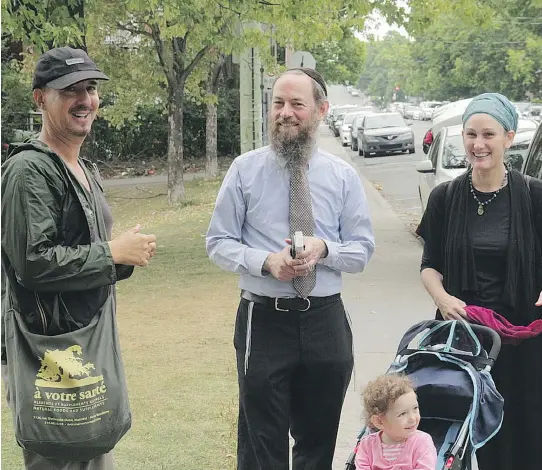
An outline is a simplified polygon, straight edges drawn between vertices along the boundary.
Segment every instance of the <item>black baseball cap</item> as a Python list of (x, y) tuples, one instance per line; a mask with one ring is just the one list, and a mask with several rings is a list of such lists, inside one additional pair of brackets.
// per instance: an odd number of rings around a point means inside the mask
[(81, 81), (93, 79), (98, 80), (109, 80), (109, 78), (97, 68), (96, 64), (92, 61), (84, 50), (67, 47), (60, 47), (45, 52), (38, 60), (34, 73), (32, 85), (32, 89), (47, 87), (55, 89), (62, 89), (72, 85)]

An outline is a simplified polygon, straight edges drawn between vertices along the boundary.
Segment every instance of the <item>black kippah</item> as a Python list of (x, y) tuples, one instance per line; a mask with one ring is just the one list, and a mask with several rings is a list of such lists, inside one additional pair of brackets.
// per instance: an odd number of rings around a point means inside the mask
[(305, 67), (294, 67), (296, 68), (292, 68), (288, 69), (288, 71), (292, 71), (296, 70), (300, 71), (304, 73), (311, 78), (317, 83), (319, 84), (324, 92), (324, 93), (327, 98), (327, 88), (324, 80), (320, 73), (313, 69)]

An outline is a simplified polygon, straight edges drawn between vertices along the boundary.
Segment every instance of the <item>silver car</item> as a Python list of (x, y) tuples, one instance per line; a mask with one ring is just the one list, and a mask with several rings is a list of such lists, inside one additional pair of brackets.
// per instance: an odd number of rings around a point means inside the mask
[(387, 154), (396, 152), (409, 153), (414, 153), (415, 149), (414, 144), (414, 134), (410, 127), (406, 124), (402, 116), (398, 113), (380, 113), (365, 116), (358, 130), (358, 154), (361, 156), (369, 157), (373, 154)]

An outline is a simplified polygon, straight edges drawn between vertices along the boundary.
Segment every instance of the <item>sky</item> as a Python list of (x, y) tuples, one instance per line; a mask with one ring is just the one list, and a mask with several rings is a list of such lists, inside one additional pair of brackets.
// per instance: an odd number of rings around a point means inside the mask
[(365, 39), (367, 35), (375, 35), (378, 39), (382, 39), (389, 31), (397, 31), (406, 36), (407, 36), (406, 30), (402, 27), (397, 27), (397, 25), (389, 25), (386, 21), (381, 15), (377, 13), (372, 13), (366, 22), (365, 28), (365, 32), (358, 36), (361, 39)]
[[(377, 12), (373, 12), (366, 21), (364, 32), (357, 35), (362, 40), (366, 39), (368, 35), (373, 35), (380, 39), (381, 39), (390, 31), (397, 31), (406, 36), (408, 35), (405, 29), (396, 25), (389, 25), (385, 19)], [(409, 12), (408, 2), (405, 0), (396, 0), (396, 3), (400, 6), (404, 7)]]

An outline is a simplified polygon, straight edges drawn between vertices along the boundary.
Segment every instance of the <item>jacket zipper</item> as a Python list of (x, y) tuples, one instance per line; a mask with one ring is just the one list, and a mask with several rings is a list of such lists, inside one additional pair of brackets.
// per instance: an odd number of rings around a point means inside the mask
[(47, 325), (46, 316), (37, 293), (35, 293), (35, 296), (38, 308), (42, 322), (43, 329), (43, 333), (46, 334), (47, 332)]

